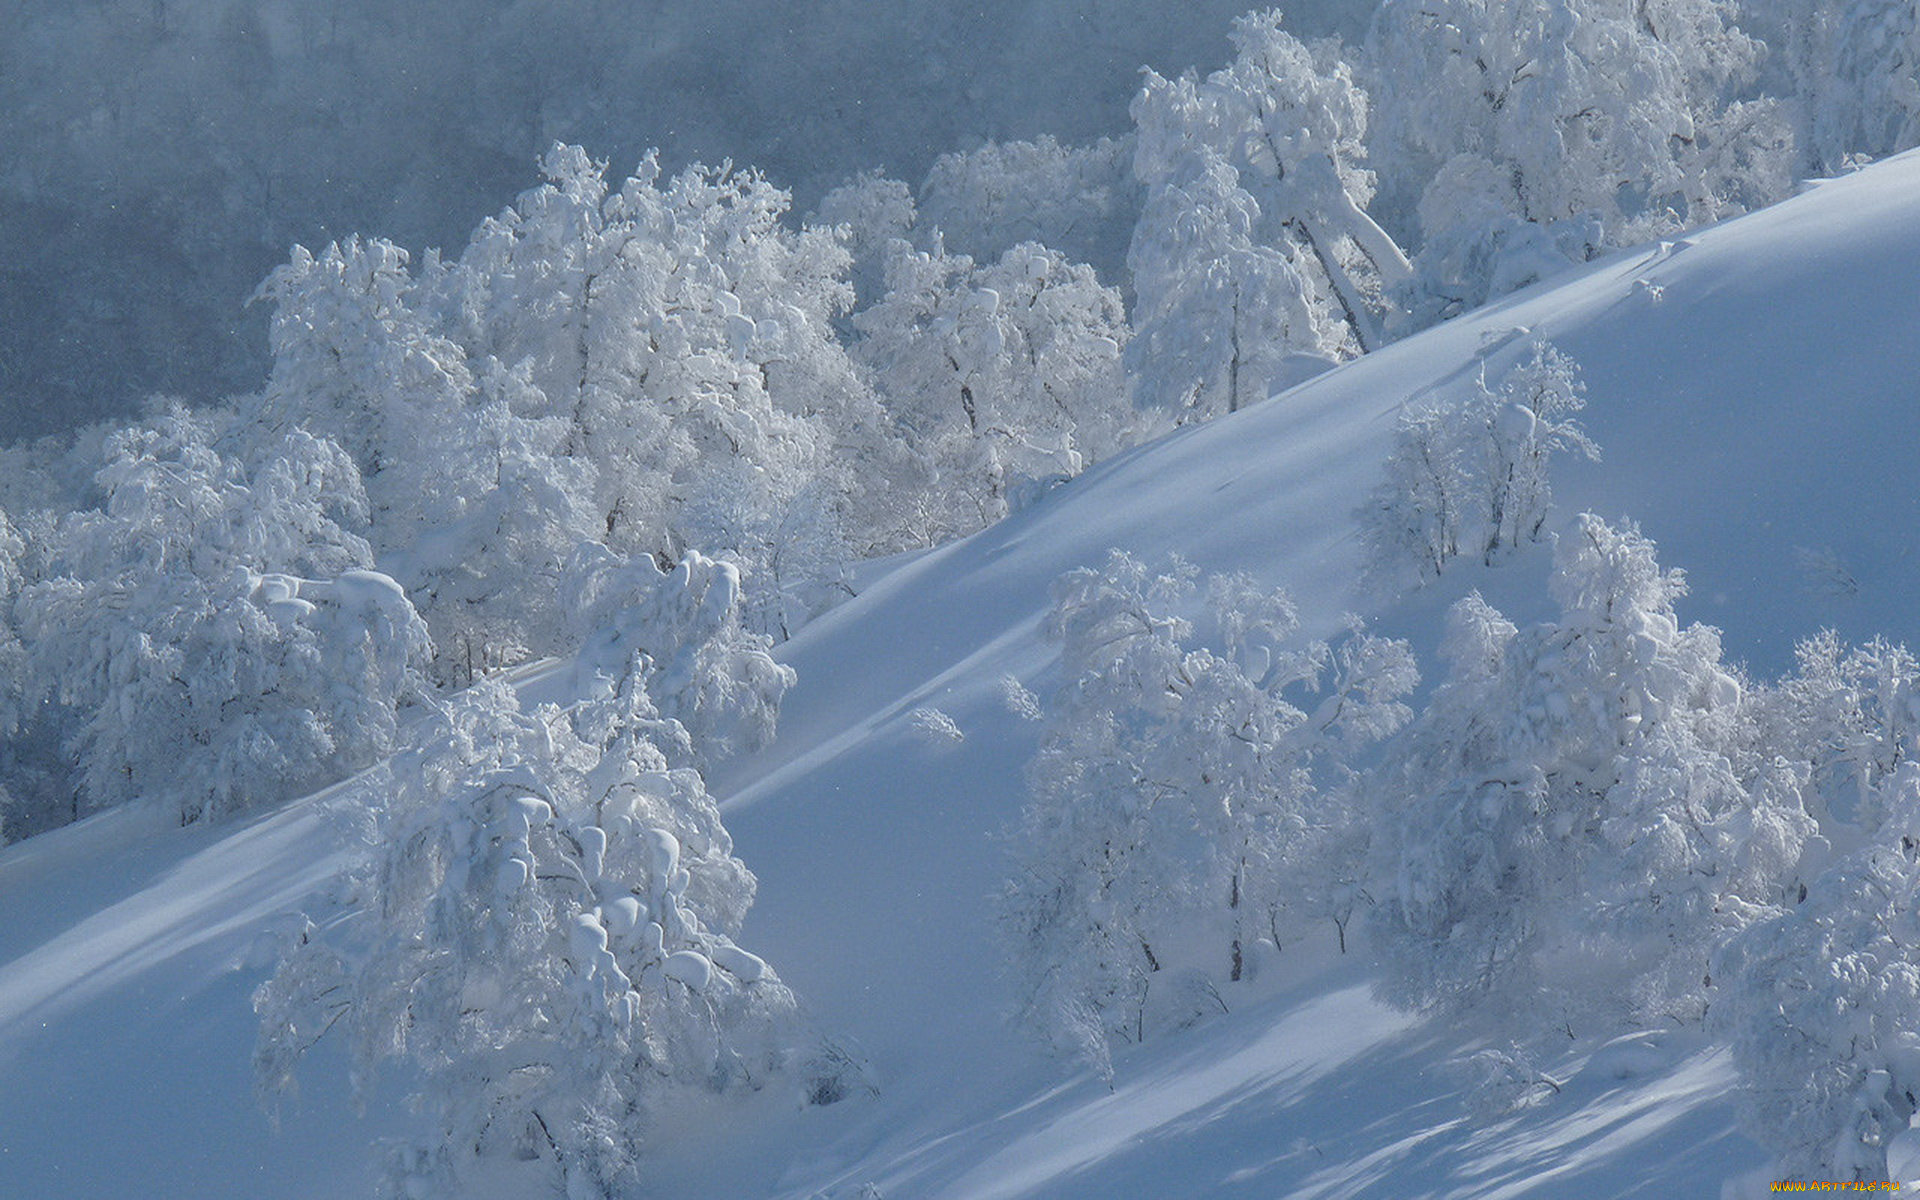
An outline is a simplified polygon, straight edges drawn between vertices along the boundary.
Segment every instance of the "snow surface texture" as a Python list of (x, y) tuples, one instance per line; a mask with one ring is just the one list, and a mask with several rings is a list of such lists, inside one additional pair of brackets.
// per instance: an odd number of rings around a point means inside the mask
[[(768, 949), (815, 1019), (869, 1056), (880, 1095), (796, 1113), (765, 1098), (664, 1131), (649, 1177), (661, 1196), (895, 1197), (1300, 1196), (1615, 1197), (1764, 1193), (1766, 1152), (1735, 1132), (1726, 1052), (1682, 1037), (1583, 1047), (1549, 1070), (1562, 1091), (1497, 1119), (1475, 1114), (1458, 1061), (1480, 1047), (1473, 1030), (1398, 1013), (1371, 1000), (1365, 945), (1342, 961), (1326, 946), (1291, 947), (1232, 1016), (1119, 1055), (1114, 1090), (1040, 1058), (1001, 1018), (1008, 999), (986, 913), (1006, 861), (996, 836), (1017, 814), (1037, 728), (1009, 709), (1008, 673), (1040, 693), (1054, 684), (1038, 629), (1051, 579), (1120, 545), (1149, 559), (1175, 549), (1206, 571), (1239, 570), (1290, 589), (1307, 635), (1335, 632), (1362, 559), (1353, 512), (1377, 480), (1403, 402), (1470, 386), (1480, 355), (1499, 368), (1539, 333), (1580, 361), (1591, 399), (1582, 417), (1607, 462), (1559, 464), (1553, 528), (1583, 509), (1636, 519), (1694, 585), (1681, 616), (1723, 624), (1730, 653), (1771, 674), (1787, 666), (1793, 641), (1823, 627), (1920, 643), (1920, 558), (1905, 549), (1920, 496), (1899, 490), (1920, 425), (1908, 393), (1920, 367), (1920, 155), (1906, 155), (1686, 240), (1620, 255), (1316, 378), (1277, 399), (1107, 462), (976, 537), (898, 563), (781, 649), (798, 674), (774, 744), (715, 772), (738, 852), (761, 881), (745, 942)], [(365, 1196), (381, 1138), (409, 1127), (390, 1093), (352, 1116), (338, 1050), (311, 1063), (276, 1135), (253, 1102), (247, 1063), (256, 1025), (247, 998), (271, 962), (257, 945), (281, 912), (307, 904), (338, 864), (339, 838), (317, 799), (237, 825), (164, 830), (136, 811), (115, 812), (0, 851), (0, 1196)], [(1497, 569), (1463, 566), (1401, 603), (1366, 613), (1378, 632), (1410, 637), (1427, 664), (1446, 604), (1472, 586), (1520, 621), (1544, 605), (1542, 554)], [(564, 667), (522, 685), (541, 696), (566, 686)]]

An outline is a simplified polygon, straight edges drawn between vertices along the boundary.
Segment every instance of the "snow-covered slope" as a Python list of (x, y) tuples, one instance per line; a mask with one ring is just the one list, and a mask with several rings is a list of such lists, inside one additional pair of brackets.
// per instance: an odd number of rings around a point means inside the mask
[[(854, 1196), (871, 1182), (884, 1196), (1713, 1195), (1727, 1179), (1764, 1170), (1764, 1152), (1733, 1132), (1725, 1054), (1680, 1038), (1570, 1051), (1563, 1093), (1509, 1121), (1473, 1122), (1454, 1060), (1475, 1046), (1476, 1030), (1406, 1017), (1370, 1000), (1365, 941), (1345, 960), (1313, 944), (1292, 949), (1222, 1019), (1121, 1056), (1115, 1090), (1041, 1059), (1006, 1025), (988, 905), (1005, 865), (997, 835), (1016, 814), (1035, 731), (999, 705), (997, 680), (1007, 672), (1048, 687), (1048, 651), (1036, 632), (1051, 579), (1118, 546), (1247, 572), (1291, 588), (1310, 632), (1327, 632), (1358, 598), (1354, 509), (1376, 479), (1400, 403), (1425, 390), (1466, 387), (1483, 352), (1496, 368), (1531, 329), (1580, 360), (1591, 392), (1585, 422), (1606, 455), (1600, 466), (1560, 464), (1559, 511), (1635, 517), (1695, 586), (1683, 615), (1723, 625), (1731, 652), (1767, 672), (1786, 663), (1794, 639), (1823, 626), (1920, 642), (1920, 558), (1907, 547), (1917, 499), (1906, 462), (1920, 438), (1910, 381), (1920, 376), (1920, 157), (1907, 155), (1673, 245), (1616, 257), (1339, 369), (1243, 414), (1183, 432), (1096, 469), (995, 528), (898, 566), (784, 648), (800, 675), (775, 745), (715, 779), (741, 854), (762, 881), (746, 942), (769, 956), (822, 1022), (868, 1054), (880, 1094), (802, 1113), (775, 1103), (672, 1133), (651, 1177), (663, 1196)], [(350, 1114), (338, 1057), (312, 1063), (303, 1099), (272, 1133), (250, 1096), (248, 992), (263, 974), (257, 934), (313, 890), (336, 860), (335, 837), (310, 803), (244, 824), (177, 831), (119, 813), (0, 852), (0, 1195), (335, 1196), (366, 1193), (376, 1139), (406, 1116), (377, 1096), (365, 1120)], [(1466, 569), (1370, 617), (1428, 652), (1436, 613), (1469, 585), (1522, 614), (1540, 603), (1540, 554), (1496, 570)], [(925, 704), (950, 713), (966, 739), (939, 745), (914, 735), (907, 714)]]

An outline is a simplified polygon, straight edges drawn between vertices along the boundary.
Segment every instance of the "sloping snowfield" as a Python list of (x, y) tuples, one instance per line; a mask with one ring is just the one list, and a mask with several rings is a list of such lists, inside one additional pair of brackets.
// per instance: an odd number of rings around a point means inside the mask
[[(1106, 463), (993, 529), (894, 567), (782, 650), (799, 672), (776, 745), (714, 779), (740, 854), (761, 880), (744, 943), (771, 959), (824, 1025), (869, 1057), (879, 1094), (802, 1112), (775, 1095), (663, 1130), (653, 1182), (664, 1197), (899, 1197), (1518, 1196), (1708, 1196), (1765, 1191), (1766, 1153), (1733, 1130), (1731, 1066), (1715, 1047), (1675, 1035), (1569, 1045), (1557, 1096), (1505, 1118), (1476, 1117), (1458, 1063), (1485, 1031), (1398, 1014), (1371, 999), (1365, 933), (1349, 956), (1309, 943), (1268, 961), (1224, 1017), (1121, 1055), (1114, 1089), (1037, 1056), (1005, 1023), (990, 907), (1037, 731), (1000, 705), (998, 679), (1011, 672), (1039, 691), (1053, 684), (1038, 627), (1051, 579), (1118, 546), (1152, 557), (1175, 549), (1207, 570), (1237, 569), (1291, 588), (1309, 633), (1326, 633), (1353, 607), (1429, 656), (1439, 613), (1470, 586), (1522, 618), (1541, 607), (1542, 552), (1495, 570), (1461, 568), (1427, 591), (1385, 608), (1353, 593), (1360, 553), (1352, 512), (1375, 482), (1401, 403), (1427, 390), (1467, 387), (1482, 357), (1497, 371), (1532, 330), (1582, 363), (1603, 464), (1558, 464), (1558, 512), (1634, 518), (1694, 585), (1682, 616), (1722, 626), (1730, 653), (1768, 675), (1789, 663), (1793, 641), (1823, 627), (1920, 643), (1917, 450), (1920, 442), (1920, 156), (1906, 155), (1686, 240), (1616, 256), (1316, 379), (1263, 405)], [(408, 1115), (384, 1093), (354, 1115), (338, 1050), (311, 1061), (276, 1133), (251, 1094), (252, 991), (268, 969), (263, 936), (313, 897), (339, 862), (339, 838), (316, 800), (244, 822), (181, 831), (140, 813), (113, 813), (0, 853), (0, 1197), (337, 1197), (369, 1194), (380, 1139)], [(965, 740), (936, 744), (914, 734), (907, 715), (926, 704), (950, 714)]]

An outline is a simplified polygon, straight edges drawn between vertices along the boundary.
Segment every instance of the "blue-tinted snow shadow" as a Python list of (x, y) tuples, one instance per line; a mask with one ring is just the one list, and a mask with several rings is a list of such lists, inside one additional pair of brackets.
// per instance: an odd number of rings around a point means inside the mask
[(1765, 1156), (1733, 1128), (1731, 1107), (1723, 1098), (1733, 1079), (1721, 1052), (1697, 1046), (1635, 1079), (1591, 1081), (1576, 1073), (1559, 1094), (1500, 1118), (1475, 1114), (1458, 1061), (1474, 1046), (1443, 1023), (1413, 1021), (1375, 1005), (1355, 986), (1261, 1004), (1124, 1056), (1113, 1092), (1085, 1077), (887, 1161), (866, 1164), (884, 1192), (950, 1200), (1089, 1200), (1114, 1196), (1339, 1198), (1378, 1196), (1495, 1200), (1503, 1198), (1719, 1195), (1723, 1181), (1761, 1166)]

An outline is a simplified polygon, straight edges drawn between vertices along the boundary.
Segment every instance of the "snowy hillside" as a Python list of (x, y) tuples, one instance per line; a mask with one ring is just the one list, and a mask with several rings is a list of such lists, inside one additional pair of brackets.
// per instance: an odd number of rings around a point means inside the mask
[[(1676, 245), (1621, 255), (1555, 287), (1526, 294), (1327, 374), (1258, 409), (1178, 434), (1094, 471), (981, 535), (908, 565), (798, 637), (785, 658), (801, 672), (777, 746), (734, 770), (730, 824), (762, 882), (753, 924), (768, 944), (813, 946), (788, 972), (815, 1002), (865, 1018), (848, 1026), (880, 1063), (900, 1062), (880, 1124), (897, 1125), (913, 1079), (943, 1111), (971, 1080), (988, 1089), (1018, 1072), (1023, 1048), (999, 1025), (993, 944), (962, 901), (991, 894), (1003, 869), (989, 836), (1014, 818), (1031, 737), (1001, 709), (993, 683), (1010, 670), (1039, 685), (1047, 653), (1034, 633), (1053, 577), (1118, 545), (1150, 554), (1177, 550), (1208, 569), (1238, 568), (1289, 586), (1311, 625), (1326, 631), (1349, 606), (1359, 552), (1350, 515), (1374, 481), (1398, 405), (1427, 388), (1463, 387), (1474, 355), (1524, 327), (1543, 333), (1580, 359), (1592, 390), (1586, 421), (1607, 461), (1561, 475), (1561, 516), (1585, 509), (1638, 520), (1694, 585), (1686, 616), (1722, 623), (1734, 653), (1769, 671), (1786, 666), (1792, 641), (1829, 624), (1854, 637), (1920, 635), (1909, 604), (1920, 570), (1893, 532), (1912, 525), (1914, 496), (1887, 489), (1920, 431), (1901, 395), (1911, 367), (1920, 159), (1910, 155)], [(1092, 1195), (1136, 1171), (1189, 1180), (1199, 1162), (1224, 1181), (1240, 1169), (1251, 1195), (1310, 1189), (1326, 1159), (1297, 1153), (1289, 1122), (1324, 1103), (1289, 1077), (1304, 1069), (1279, 1045), (1268, 1059), (1206, 1065), (1219, 1073), (1176, 1103), (1174, 1086), (1141, 1086), (1133, 1109), (1088, 1083), (1055, 1138), (1092, 1144), (1025, 1151), (1050, 1165), (1001, 1192), (958, 1170), (1021, 1134), (1024, 1117), (973, 1127), (1018, 1109), (1030, 1092), (1013, 1086), (966, 1123), (983, 1142), (950, 1152), (946, 1175), (915, 1151), (953, 1126), (949, 1116), (894, 1143), (900, 1194), (1013, 1195)], [(1707, 1060), (1587, 1111), (1595, 1140), (1611, 1128), (1613, 1150), (1584, 1160), (1593, 1196), (1626, 1194), (1634, 1172), (1694, 1142), (1725, 1137), (1731, 1111), (1665, 1112), (1668, 1087), (1705, 1100), (1731, 1085)], [(1480, 1146), (1439, 1154), (1426, 1140), (1462, 1114), (1427, 1083), (1406, 1123), (1367, 1118), (1373, 1136), (1326, 1160), (1383, 1160), (1380, 1193), (1486, 1195)], [(1433, 589), (1450, 597), (1477, 585), (1515, 614), (1545, 602), (1532, 565), (1450, 575)], [(1756, 1150), (1735, 1143), (1646, 1184), (1653, 1194), (1702, 1194), (1714, 1173), (1764, 1164)], [(1400, 1023), (1361, 1007), (1328, 1026), (1376, 1028), (1378, 1042), (1325, 1053), (1378, 1054), (1414, 1073), (1430, 1029), (1395, 1043)], [(1267, 1136), (1211, 1140), (1205, 1118), (1250, 1098), (1275, 1112)], [(905, 716), (924, 703), (950, 712), (969, 740), (933, 750), (911, 737)], [(1440, 596), (1418, 595), (1376, 619), (1430, 644)], [(1827, 550), (1856, 574), (1858, 589), (1840, 594), (1781, 547)], [(1525, 1172), (1567, 1162), (1562, 1146), (1502, 1183), (1564, 1189)], [(858, 890), (833, 907), (819, 893), (833, 879)], [(1188, 1063), (1206, 1052), (1173, 1042), (1154, 1051)], [(1353, 994), (1330, 989), (1310, 1002), (1355, 1005)], [(1118, 1153), (1111, 1175), (1087, 1169)]]
[[(1206, 570), (1238, 569), (1291, 590), (1308, 634), (1329, 634), (1356, 607), (1382, 631), (1410, 638), (1427, 671), (1445, 604), (1474, 587), (1521, 621), (1545, 609), (1543, 549), (1496, 568), (1461, 567), (1397, 603), (1355, 594), (1362, 553), (1354, 513), (1377, 482), (1403, 402), (1470, 386), (1480, 356), (1496, 367), (1541, 333), (1579, 360), (1590, 391), (1584, 420), (1605, 462), (1560, 466), (1555, 527), (1582, 510), (1635, 519), (1692, 581), (1683, 616), (1722, 625), (1730, 653), (1768, 676), (1790, 666), (1792, 642), (1823, 627), (1920, 643), (1920, 559), (1906, 547), (1920, 501), (1909, 484), (1920, 419), (1908, 393), (1920, 369), (1920, 156), (1906, 155), (1685, 240), (1618, 255), (1336, 369), (1255, 408), (1180, 432), (1103, 464), (972, 538), (899, 561), (779, 650), (798, 675), (773, 746), (724, 766), (710, 782), (760, 890), (742, 941), (766, 949), (817, 1022), (866, 1055), (877, 1092), (800, 1112), (768, 1093), (717, 1121), (693, 1112), (663, 1137), (646, 1176), (664, 1196), (897, 1197), (1713, 1195), (1730, 1179), (1764, 1190), (1765, 1152), (1735, 1132), (1728, 1055), (1691, 1032), (1569, 1043), (1553, 1096), (1508, 1118), (1474, 1121), (1460, 1060), (1490, 1031), (1396, 1012), (1370, 997), (1375, 972), (1365, 931), (1344, 959), (1326, 937), (1290, 948), (1229, 997), (1232, 1014), (1118, 1054), (1114, 1088), (1041, 1055), (1003, 1019), (1009, 1000), (989, 915), (1038, 732), (1001, 703), (1002, 675), (1049, 690), (1052, 651), (1038, 633), (1052, 579), (1120, 547), (1151, 557), (1175, 549)], [(370, 1190), (378, 1139), (408, 1121), (389, 1091), (353, 1115), (339, 1051), (322, 1051), (274, 1132), (254, 1102), (248, 1059), (257, 1023), (247, 1000), (271, 964), (266, 940), (337, 868), (341, 837), (313, 799), (266, 816), (184, 830), (127, 809), (0, 850), (0, 1195), (357, 1196)], [(952, 717), (961, 741), (918, 733), (911, 714), (930, 705)], [(550, 693), (565, 683), (558, 671), (525, 686)]]

